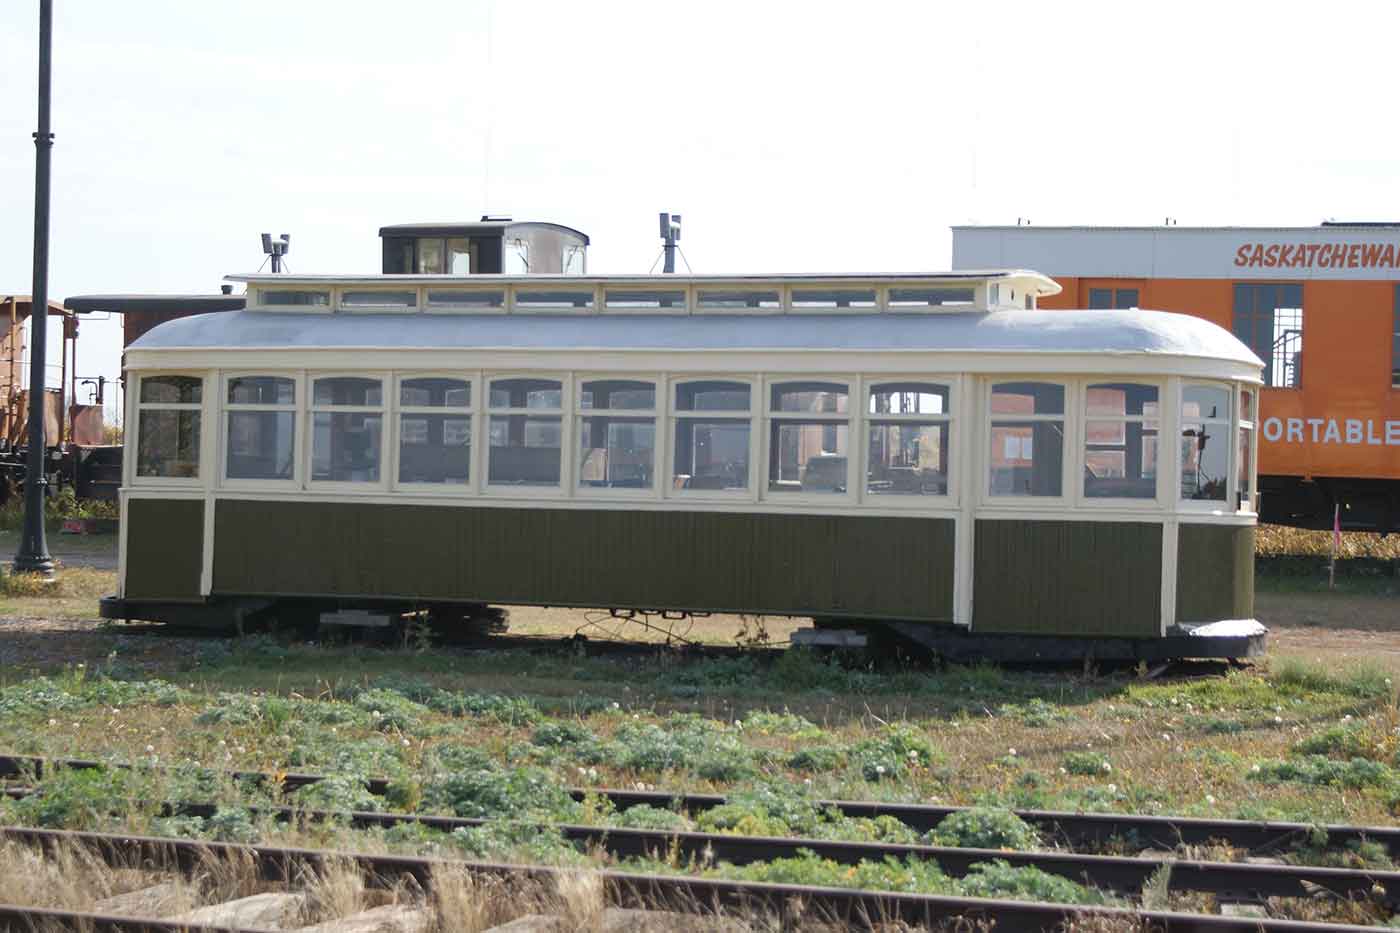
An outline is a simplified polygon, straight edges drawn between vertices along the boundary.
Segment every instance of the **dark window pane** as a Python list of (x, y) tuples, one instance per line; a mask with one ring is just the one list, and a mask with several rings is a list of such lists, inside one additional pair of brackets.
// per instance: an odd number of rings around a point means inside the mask
[(1089, 385), (1086, 395), (1086, 414), (1090, 416), (1130, 416), (1134, 415), (1154, 417), (1158, 414), (1158, 390), (1156, 386), (1128, 383), (1104, 383)]
[(1044, 421), (1032, 422), (999, 421), (991, 423), (989, 492), (994, 495), (1029, 496), (1058, 496), (1062, 495), (1063, 423), (1059, 421)]
[(488, 482), (492, 484), (539, 486), (557, 486), (560, 482), (562, 420), (558, 416), (546, 417), (511, 415), (491, 417), (489, 423), (489, 449)]
[(467, 484), (470, 474), (471, 444), (471, 419), (467, 416), (427, 414), (405, 414), (400, 417), (399, 483)]
[(1115, 307), (1119, 309), (1129, 309), (1139, 307), (1139, 289), (1118, 289), (1115, 298)]
[(444, 272), (444, 244), (442, 239), (432, 238), (419, 238), (417, 242), (417, 266), (416, 273), (421, 274), (440, 274)]
[(402, 291), (367, 290), (350, 291), (341, 291), (340, 300), (340, 307), (350, 309), (361, 307), (382, 307), (412, 309), (417, 305), (417, 295), (415, 291), (408, 290)]
[(771, 410), (781, 412), (805, 412), (846, 413), (848, 400), (847, 388), (843, 383), (821, 382), (791, 382), (777, 384), (771, 387)]
[(1228, 389), (1206, 386), (1188, 385), (1183, 388), (1182, 418), (1186, 420), (1209, 419), (1230, 419), (1230, 393)]
[(874, 495), (942, 495), (947, 493), (950, 427), (945, 423), (907, 423), (872, 423), (870, 430), (869, 472), (866, 481), (866, 493)]
[(654, 419), (587, 417), (579, 420), (579, 486), (586, 487), (629, 488), (652, 488), (655, 436)]
[(259, 289), (259, 296), (262, 304), (266, 306), (330, 306), (330, 293), (326, 291), (318, 291), (275, 289), (264, 289)]
[(740, 289), (729, 290), (713, 289), (700, 289), (697, 293), (698, 307), (707, 309), (774, 308), (780, 307), (780, 294), (777, 290), (759, 289), (750, 290)]
[(1183, 422), (1181, 442), (1182, 499), (1195, 500), (1224, 501), (1226, 497), (1228, 464), (1230, 451), (1229, 440), (1229, 425), (1224, 423)]
[(382, 388), (379, 380), (356, 377), (334, 377), (314, 380), (313, 406), (357, 406), (376, 407), (382, 404)]
[(750, 425), (747, 420), (717, 420), (686, 418), (675, 420), (675, 471), (672, 482), (674, 488), (714, 490), (748, 488)]
[(590, 290), (562, 290), (516, 291), (513, 307), (520, 309), (572, 309), (589, 307), (594, 301), (594, 292)]
[(140, 412), (138, 430), (137, 475), (145, 477), (199, 477), (200, 412), (191, 410), (146, 410)]
[(233, 404), (290, 405), (295, 403), (295, 381), (288, 378), (264, 376), (230, 378), (228, 386), (228, 403)]
[(449, 378), (427, 377), (402, 380), (400, 386), (401, 391), (400, 404), (406, 407), (469, 407), (471, 403), (471, 386), (469, 381)]
[(1103, 288), (1091, 288), (1089, 291), (1089, 309), (1111, 309), (1113, 305), (1111, 289)]
[(683, 309), (686, 305), (686, 294), (684, 290), (662, 290), (608, 289), (605, 294), (605, 304), (611, 308), (660, 309)]
[(769, 486), (770, 491), (790, 491), (844, 493), (847, 489), (848, 429), (844, 423), (830, 423), (791, 421), (775, 421), (771, 423)]
[(876, 293), (874, 289), (793, 288), (791, 292), (791, 303), (794, 308), (872, 308), (876, 306)]
[(313, 442), (312, 461), (312, 480), (354, 482), (377, 482), (380, 476), (382, 416), (376, 413), (314, 413), (312, 423)]
[(491, 408), (508, 408), (559, 409), (562, 403), (562, 383), (557, 380), (525, 378), (493, 380), (490, 386), (489, 400)]
[(992, 415), (1064, 414), (1064, 386), (1051, 383), (1020, 382), (996, 383), (992, 389), (991, 408)]
[(628, 380), (593, 380), (582, 383), (579, 404), (582, 409), (596, 409), (649, 410), (655, 408), (655, 387), (651, 382)]
[(973, 288), (891, 288), (889, 292), (888, 305), (895, 308), (903, 308), (925, 306), (933, 307), (947, 305), (969, 305), (973, 303), (975, 292)]
[(141, 378), (140, 389), (140, 403), (200, 404), (202, 396), (202, 378), (187, 376), (146, 376)]
[(678, 384), (676, 388), (676, 409), (680, 411), (747, 411), (750, 406), (751, 387), (745, 383), (722, 381), (696, 381)]
[(231, 479), (291, 479), (293, 475), (295, 440), (295, 415), (289, 411), (231, 411), (228, 415), (228, 443), (227, 476)]

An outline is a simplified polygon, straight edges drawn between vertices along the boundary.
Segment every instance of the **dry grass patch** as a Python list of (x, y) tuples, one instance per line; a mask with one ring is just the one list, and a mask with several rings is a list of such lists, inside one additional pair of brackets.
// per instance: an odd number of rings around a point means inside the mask
[[(1328, 556), (1332, 553), (1333, 532), (1323, 530), (1310, 530), (1274, 525), (1259, 525), (1256, 532), (1256, 555), (1261, 557), (1284, 556)], [(1338, 558), (1351, 558), (1400, 559), (1400, 536), (1387, 536), (1366, 532), (1343, 532)]]

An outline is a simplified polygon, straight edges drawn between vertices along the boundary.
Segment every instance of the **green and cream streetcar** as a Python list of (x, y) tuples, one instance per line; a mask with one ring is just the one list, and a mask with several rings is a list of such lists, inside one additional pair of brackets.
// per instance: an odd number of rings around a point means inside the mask
[[(953, 657), (1236, 657), (1258, 652), (1265, 632), (1253, 619), (1255, 408), (1262, 364), (1235, 336), (1200, 318), (1149, 311), (1037, 311), (1037, 298), (1059, 290), (1048, 277), (1024, 271), (896, 275), (584, 275), (585, 237), (564, 227), (531, 224), (528, 239), (493, 227), (498, 244), (473, 245), (475, 225), (384, 228), (386, 275), (234, 275), (247, 288), (246, 307), (159, 324), (127, 349), (127, 451), (122, 496), (120, 592), (103, 605), (112, 618), (236, 621), (254, 614), (469, 617), (487, 606), (530, 605), (808, 616), (822, 629), (886, 630)], [(520, 274), (501, 272), (513, 250), (526, 252)]]

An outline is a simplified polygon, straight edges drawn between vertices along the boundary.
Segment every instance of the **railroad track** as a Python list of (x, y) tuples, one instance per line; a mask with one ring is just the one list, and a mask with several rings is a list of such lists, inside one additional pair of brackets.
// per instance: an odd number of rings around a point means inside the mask
[[(1134, 896), (1160, 871), (1168, 869), (1165, 890), (1210, 893), (1222, 900), (1256, 902), (1268, 897), (1306, 897), (1323, 890), (1344, 898), (1371, 897), (1391, 906), (1400, 906), (1400, 872), (1275, 864), (1259, 864), (1182, 859), (1167, 856), (1141, 857), (831, 840), (797, 837), (766, 837), (670, 830), (651, 830), (589, 825), (540, 823), (560, 832), (563, 838), (587, 850), (603, 851), (615, 858), (680, 856), (699, 864), (726, 862), (735, 866), (801, 856), (805, 852), (845, 865), (910, 858), (935, 862), (947, 876), (965, 877), (976, 865), (1001, 860), (1014, 867), (1032, 867), (1094, 888)], [(254, 807), (248, 808), (252, 814), (284, 821), (340, 822), (358, 829), (414, 824), (445, 833), (461, 828), (476, 828), (498, 820), (368, 811), (327, 811), (289, 807)], [(173, 804), (165, 814), (213, 818), (218, 807), (208, 804)], [(10, 789), (10, 797), (28, 796), (28, 789)]]
[[(739, 865), (796, 857), (805, 852), (842, 864), (912, 859), (936, 862), (944, 873), (957, 878), (971, 873), (976, 865), (1001, 860), (1014, 867), (1030, 867), (1095, 888), (1129, 896), (1138, 895), (1153, 877), (1164, 890), (1209, 893), (1221, 901), (1259, 902), (1268, 897), (1307, 897), (1322, 891), (1343, 898), (1368, 898), (1392, 908), (1400, 903), (1400, 872), (1319, 867), (1276, 863), (1266, 864), (1184, 859), (1165, 854), (1146, 856), (1101, 855), (1059, 851), (1023, 851), (783, 837), (761, 837), (686, 831), (656, 830), (569, 824), (549, 824), (567, 840), (583, 848), (604, 851), (614, 858), (680, 856), (700, 864), (723, 862)], [(252, 807), (252, 813), (280, 820), (338, 821), (355, 828), (389, 827), (411, 823), (443, 832), (483, 826), (492, 820), (386, 812), (337, 812), (291, 807)], [(212, 818), (217, 808), (211, 804), (171, 802), (168, 813)], [(1236, 821), (1193, 821), (1216, 827), (1218, 839), (1242, 825), (1255, 832), (1260, 826)], [(9, 788), (12, 798), (29, 795), (29, 788)], [(302, 787), (320, 776), (296, 775)], [(273, 777), (253, 771), (246, 775), (270, 781)], [(1281, 836), (1276, 827), (1266, 838), (1275, 841)], [(1365, 830), (1349, 827), (1335, 827), (1363, 835)]]
[[(1366, 841), (1382, 845), (1392, 857), (1400, 857), (1400, 828), (1271, 821), (1251, 821), (1151, 815), (1032, 810), (1014, 810), (1017, 815), (1048, 838), (1074, 848), (1100, 849), (1111, 843), (1126, 843), (1141, 849), (1173, 849), (1180, 844), (1201, 845), (1218, 842), (1251, 852), (1262, 853), (1286, 850), (1305, 840), (1339, 849)], [(966, 807), (863, 801), (823, 800), (814, 802), (819, 808), (832, 808), (850, 818), (892, 817), (917, 832), (928, 832), (950, 815), (970, 809)], [(642, 804), (694, 813), (726, 804), (724, 795), (577, 787), (569, 791), (579, 802), (589, 795), (607, 799), (618, 811)], [(42, 775), (46, 766), (87, 769), (130, 766), (86, 759), (50, 759), (22, 756), (0, 756), (0, 780)], [(296, 790), (323, 780), (323, 775), (296, 773), (278, 775), (255, 771), (233, 771), (232, 778), (260, 783), (279, 782), (286, 791)], [(370, 779), (368, 791), (381, 797), (388, 792), (391, 783), (385, 779)]]
[[(748, 882), (606, 870), (597, 872), (610, 905), (645, 910), (683, 910), (687, 912), (762, 911), (782, 917), (819, 917), (858, 929), (872, 929), (894, 920), (929, 927), (951, 921), (985, 921), (1011, 933), (1059, 929), (1081, 918), (1095, 918), (1127, 928), (1148, 928), (1168, 933), (1339, 933), (1375, 929), (1363, 926), (1113, 908)], [(309, 867), (315, 870), (331, 860), (355, 866), (369, 886), (389, 886), (411, 881), (419, 890), (431, 891), (438, 871), (459, 867), (483, 877), (557, 885), (566, 870), (547, 867), (267, 846), (247, 846), (116, 834), (1, 827), (0, 838), (32, 845), (82, 847), (113, 865), (143, 864), (190, 872), (214, 858), (251, 862), (262, 880), (291, 884)], [(158, 919), (106, 917), (98, 930), (146, 930), (156, 933), (177, 929)], [(0, 904), (0, 918), (13, 917), (18, 922), (34, 910)], [(85, 916), (50, 910), (56, 922), (70, 917), (76, 930)]]

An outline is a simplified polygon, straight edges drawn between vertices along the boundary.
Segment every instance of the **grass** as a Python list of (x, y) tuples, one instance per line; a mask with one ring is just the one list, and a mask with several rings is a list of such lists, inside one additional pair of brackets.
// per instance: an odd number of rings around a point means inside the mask
[[(1262, 557), (1289, 556), (1330, 556), (1333, 545), (1333, 533), (1329, 531), (1299, 529), (1276, 525), (1259, 525), (1256, 534), (1256, 555)], [(1338, 554), (1339, 559), (1368, 558), (1400, 560), (1400, 535), (1383, 536), (1367, 532), (1342, 532), (1341, 547)]]
[[(1148, 682), (1132, 676), (954, 667), (941, 671), (844, 667), (798, 650), (770, 667), (751, 659), (740, 662), (588, 659), (565, 653), (424, 654), (349, 646), (318, 646), (258, 638), (207, 642), (150, 670), (135, 671), (121, 654), (90, 666), (8, 676), (0, 686), (1, 752), (122, 759), (136, 769), (46, 773), (34, 797), (0, 803), (0, 822), (173, 835), (212, 840), (326, 846), (548, 864), (584, 872), (611, 864), (597, 852), (581, 851), (543, 824), (557, 822), (1018, 849), (1054, 846), (1007, 809), (1021, 807), (1386, 824), (1400, 814), (1399, 708), (1385, 671), (1362, 662), (1342, 669), (1294, 660), (1213, 676)], [(990, 861), (966, 878), (946, 877), (929, 865), (893, 861), (842, 867), (808, 855), (749, 866), (676, 862), (663, 856), (636, 868), (747, 878), (1103, 903), (1102, 893)], [(360, 832), (332, 824), (273, 825), (253, 814), (264, 803), (323, 808), (375, 808), (493, 818), (486, 827), (443, 834), (412, 825)], [(923, 836), (892, 820), (851, 819), (817, 805), (821, 798), (878, 799), (975, 805)], [(565, 789), (577, 785), (723, 792), (729, 804), (696, 814), (648, 806), (617, 812), (600, 797), (575, 801)], [(222, 773), (231, 768), (327, 773), (332, 780), (295, 793), (236, 784)], [(315, 900), (340, 913), (361, 896), (346, 878), (328, 878)], [(171, 799), (214, 803), (216, 814), (203, 820), (160, 812)], [(1297, 860), (1349, 865), (1375, 854), (1298, 850)], [(534, 892), (526, 906), (562, 910), (559, 892)], [(389, 778), (392, 792), (383, 799), (365, 793), (369, 776)], [(500, 919), (483, 908), (456, 928)], [(675, 695), (680, 681), (699, 687), (698, 694)], [(475, 911), (458, 891), (453, 910)]]

